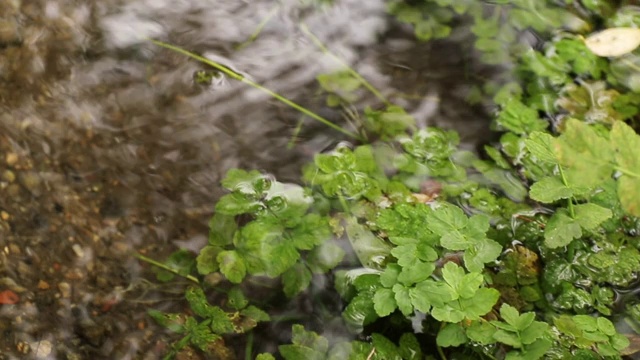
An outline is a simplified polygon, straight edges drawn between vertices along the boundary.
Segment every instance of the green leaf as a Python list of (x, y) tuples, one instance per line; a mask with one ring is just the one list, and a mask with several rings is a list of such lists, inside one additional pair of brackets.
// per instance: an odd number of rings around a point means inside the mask
[(518, 100), (512, 99), (505, 104), (496, 121), (499, 126), (505, 129), (520, 135), (531, 133), (535, 131), (543, 131), (548, 126), (547, 122), (539, 118), (537, 111), (527, 106)]
[(618, 181), (618, 195), (621, 204), (624, 210), (628, 213), (636, 217), (640, 217), (640, 194), (638, 194), (638, 189), (640, 189), (640, 179), (634, 177), (626, 176), (622, 176)]
[(240, 311), (241, 315), (249, 318), (252, 319), (257, 322), (261, 322), (270, 321), (271, 319), (269, 315), (264, 311), (252, 305), (250, 305)]
[(496, 328), (489, 323), (480, 319), (479, 321), (474, 321), (466, 330), (466, 334), (471, 341), (477, 342), (483, 345), (487, 345), (497, 342), (492, 335), (496, 332)]
[(608, 209), (592, 203), (587, 203), (585, 204), (581, 204), (574, 206), (575, 215), (575, 219), (578, 224), (585, 230), (592, 230), (596, 228), (606, 220), (612, 217), (613, 215), (612, 211)]
[(551, 217), (546, 225), (544, 236), (545, 238), (545, 245), (549, 248), (556, 248), (568, 245), (570, 243), (575, 239), (582, 237), (582, 232), (579, 223), (569, 216), (564, 212), (558, 211)]
[(375, 293), (373, 300), (374, 304), (374, 308), (379, 317), (383, 317), (387, 316), (397, 309), (397, 305), (394, 292), (390, 289), (386, 288), (379, 288)]
[(484, 268), (485, 264), (496, 260), (502, 252), (503, 248), (500, 244), (495, 241), (486, 238), (477, 241), (469, 248), (465, 252), (463, 257), (466, 268), (471, 272), (480, 272)]
[(308, 214), (301, 218), (299, 223), (288, 233), (288, 237), (291, 239), (292, 243), (297, 249), (304, 250), (311, 250), (316, 246), (321, 244), (332, 237), (331, 230), (329, 226), (328, 218), (312, 213), (313, 214)]
[(478, 289), (484, 281), (482, 274), (475, 272), (465, 274), (456, 285), (450, 283), (454, 288), (461, 298), (472, 298), (476, 293)]
[(392, 342), (388, 339), (382, 335), (375, 333), (371, 334), (372, 344), (376, 350), (376, 354), (379, 358), (383, 359), (394, 360), (403, 360), (399, 353), (398, 347)]
[(276, 360), (276, 359), (272, 354), (266, 353), (262, 353), (257, 355), (255, 360)]
[(409, 295), (411, 303), (415, 309), (419, 311), (424, 313), (428, 313), (431, 308), (431, 304), (429, 300), (430, 296), (429, 290), (424, 282), (418, 284), (414, 287), (409, 290)]
[(399, 344), (399, 352), (403, 359), (408, 360), (419, 360), (423, 359), (423, 355), (420, 344), (416, 337), (413, 333), (405, 333), (400, 337)]
[(573, 190), (564, 184), (559, 176), (550, 176), (542, 179), (533, 184), (530, 189), (530, 197), (534, 200), (545, 203), (551, 203), (561, 199), (567, 199), (573, 196)]
[(384, 260), (389, 254), (391, 249), (389, 245), (380, 238), (375, 235), (366, 227), (358, 223), (356, 219), (350, 217), (346, 222), (346, 229), (351, 245), (362, 265), (366, 267), (379, 268)]
[(468, 342), (468, 339), (463, 328), (458, 324), (446, 324), (438, 333), (436, 339), (436, 343), (441, 347), (454, 347), (459, 346)]
[(304, 330), (306, 329), (301, 325), (296, 324), (292, 326), (292, 340), (293, 344), (305, 346), (313, 349), (323, 353), (327, 352), (329, 347), (328, 339), (318, 335), (316, 332)]
[(223, 249), (218, 246), (208, 245), (201, 249), (196, 259), (196, 263), (197, 269), (199, 274), (206, 275), (218, 271), (219, 265), (216, 259), (218, 255)]
[(312, 272), (317, 273), (325, 273), (334, 268), (341, 262), (344, 257), (345, 253), (341, 247), (333, 242), (326, 242), (316, 247), (307, 254), (307, 264)]
[(395, 294), (394, 298), (395, 298), (397, 305), (399, 309), (403, 314), (403, 315), (408, 316), (412, 315), (414, 311), (409, 292), (409, 288), (406, 287), (400, 284), (395, 284), (392, 289)]
[[(530, 326), (520, 332), (521, 342), (526, 345), (534, 343), (536, 340), (545, 335), (545, 334), (549, 329), (549, 324), (542, 322), (538, 321), (534, 321)], [(534, 313), (526, 313), (531, 314), (535, 316)]]
[(227, 251), (223, 251), (219, 253), (216, 260), (220, 265), (220, 270), (230, 282), (237, 284), (241, 283), (244, 278), (246, 274), (246, 266), (241, 256), (234, 250)]
[(490, 312), (500, 296), (500, 292), (498, 290), (491, 288), (479, 288), (473, 297), (468, 299), (462, 298), (460, 300), (460, 305), (464, 310), (465, 318), (472, 320), (476, 320)]
[(458, 230), (467, 226), (468, 218), (460, 208), (451, 204), (443, 203), (439, 203), (433, 212), (429, 213), (426, 221), (430, 230), (439, 235), (442, 236), (454, 230)]
[(570, 187), (585, 188), (592, 188), (601, 184), (612, 176), (614, 168), (613, 148), (610, 144), (609, 139), (596, 132), (593, 127), (575, 119), (569, 119), (566, 121), (565, 130), (555, 143), (555, 152), (562, 166), (569, 168), (565, 173), (568, 183)]
[(240, 193), (230, 193), (232, 194), (227, 194), (221, 197), (216, 204), (215, 209), (217, 213), (234, 216), (246, 213), (254, 213), (264, 207), (261, 201), (251, 199)]
[(209, 244), (223, 247), (232, 243), (234, 233), (237, 229), (237, 224), (234, 216), (230, 216), (219, 213), (215, 213), (209, 221)]
[(147, 311), (148, 315), (156, 321), (159, 325), (177, 333), (182, 333), (185, 331), (183, 322), (184, 316), (183, 314), (170, 314), (164, 313), (157, 310), (151, 309)]
[(311, 281), (312, 277), (311, 271), (305, 265), (298, 262), (282, 274), (282, 278), (283, 288), (285, 295), (289, 298), (291, 298), (305, 290), (309, 285)]
[(553, 165), (558, 163), (555, 153), (554, 155), (554, 144), (555, 138), (551, 135), (547, 133), (539, 132), (532, 132), (528, 139), (524, 140), (525, 145), (531, 154), (539, 161)]
[(517, 333), (507, 331), (503, 330), (497, 330), (493, 335), (494, 339), (502, 343), (515, 348), (521, 348), (522, 344)]

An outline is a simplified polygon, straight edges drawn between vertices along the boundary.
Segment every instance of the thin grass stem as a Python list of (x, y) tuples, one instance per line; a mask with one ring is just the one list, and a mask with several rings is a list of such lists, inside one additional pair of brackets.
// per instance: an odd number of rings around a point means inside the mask
[(176, 270), (164, 264), (152, 259), (140, 254), (134, 251), (133, 256), (143, 261), (160, 268), (170, 272), (174, 274), (185, 278), (197, 284), (199, 284), (199, 280), (193, 276), (189, 275), (183, 275), (181, 274)]
[(364, 78), (356, 71), (350, 66), (340, 58), (329, 50), (308, 28), (305, 24), (300, 24), (301, 29), (312, 41), (322, 52), (329, 55), (340, 64), (345, 67), (350, 74), (361, 82), (365, 88), (373, 94), (381, 101), (386, 105), (391, 105), (391, 102), (383, 95), (370, 83)]
[(351, 138), (359, 140), (363, 140), (359, 135), (344, 129), (328, 120), (281, 95), (261, 85), (250, 80), (244, 76), (212, 60), (183, 49), (179, 47), (155, 40), (151, 40), (154, 44), (184, 55), (213, 67), (234, 79), (245, 83), (268, 94), (272, 97), (292, 108), (298, 111)]

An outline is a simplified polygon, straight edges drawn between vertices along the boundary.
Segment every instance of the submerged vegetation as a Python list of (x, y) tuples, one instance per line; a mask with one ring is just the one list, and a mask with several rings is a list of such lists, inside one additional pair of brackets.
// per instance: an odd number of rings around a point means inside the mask
[[(362, 110), (354, 129), (339, 131), (360, 141), (357, 145), (342, 144), (332, 151), (318, 155), (304, 169), (300, 184), (282, 183), (260, 171), (230, 170), (221, 184), (230, 192), (216, 203), (208, 244), (193, 259), (181, 251), (162, 266), (199, 284), (185, 294), (192, 314), (149, 313), (161, 324), (181, 335), (167, 358), (186, 351), (200, 351), (231, 359), (232, 350), (225, 346), (226, 335), (246, 334), (246, 359), (464, 359), (585, 359), (618, 358), (635, 353), (640, 336), (640, 303), (635, 296), (640, 268), (640, 137), (637, 133), (640, 98), (640, 57), (632, 51), (609, 58), (596, 55), (583, 38), (605, 28), (640, 27), (640, 12), (637, 7), (613, 5), (605, 1), (557, 1), (497, 0), (486, 3), (464, 0), (424, 0), (417, 2), (392, 1), (388, 11), (413, 27), (420, 40), (447, 37), (455, 19), (470, 18), (480, 58), (491, 65), (515, 61), (512, 75), (475, 90), (480, 97), (491, 98), (497, 110), (492, 126), (502, 137), (479, 154), (459, 149), (457, 133), (436, 128), (418, 129), (411, 116), (376, 93), (382, 102), (379, 108)], [(329, 274), (344, 305), (341, 318), (355, 340), (334, 342), (300, 325), (293, 325), (291, 344), (279, 345), (277, 354), (252, 354), (252, 330), (273, 320), (268, 307), (260, 309), (248, 283), (254, 277), (277, 279), (281, 286), (275, 290), (292, 299), (307, 290), (316, 274)], [(372, 87), (349, 68), (318, 77), (329, 106), (350, 105), (357, 98), (356, 91)], [(523, 31), (534, 31), (543, 41), (534, 47), (524, 45)], [(209, 303), (207, 294), (224, 291), (228, 299), (217, 306)], [(231, 77), (248, 81), (230, 70), (213, 65)], [(164, 44), (191, 57), (198, 56)]]

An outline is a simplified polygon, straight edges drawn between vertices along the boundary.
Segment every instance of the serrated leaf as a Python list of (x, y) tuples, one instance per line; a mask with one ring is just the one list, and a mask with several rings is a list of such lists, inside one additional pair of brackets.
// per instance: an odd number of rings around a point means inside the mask
[(497, 124), (505, 129), (520, 135), (543, 130), (548, 126), (548, 123), (539, 118), (537, 111), (527, 106), (518, 100), (516, 99), (512, 99), (506, 103), (496, 119)]
[(232, 194), (227, 194), (221, 197), (216, 204), (215, 209), (217, 213), (234, 216), (246, 213), (253, 213), (264, 207), (260, 201), (251, 199), (240, 193), (230, 193)]
[(615, 152), (615, 158), (623, 175), (618, 179), (618, 196), (625, 211), (634, 216), (640, 216), (640, 161), (636, 155), (636, 151), (630, 151), (630, 149), (637, 149), (640, 145), (640, 138), (632, 128), (620, 121), (614, 123), (610, 134), (611, 144)]
[(199, 274), (206, 275), (214, 272), (219, 269), (219, 265), (216, 259), (218, 255), (222, 250), (221, 247), (208, 245), (201, 249), (196, 259), (196, 266)]
[(580, 238), (582, 235), (581, 227), (574, 219), (564, 213), (559, 211), (554, 214), (549, 220), (546, 225), (544, 234), (545, 240), (544, 244), (549, 248), (556, 248), (568, 245), (570, 243), (575, 239)]
[(528, 139), (524, 140), (525, 146), (534, 157), (539, 161), (550, 164), (556, 164), (557, 160), (553, 150), (553, 145), (555, 138), (551, 135), (547, 133), (539, 132), (534, 132), (530, 134)]
[(375, 333), (371, 334), (372, 344), (376, 350), (376, 355), (381, 358), (387, 360), (403, 360), (399, 353), (398, 348), (395, 344), (388, 339), (382, 335)]
[(551, 203), (561, 199), (567, 199), (573, 196), (573, 190), (562, 182), (559, 176), (548, 176), (538, 181), (531, 186), (529, 195), (534, 200), (544, 203)]
[(403, 267), (403, 268), (397, 279), (400, 282), (406, 285), (411, 285), (422, 281), (427, 279), (432, 274), (435, 269), (435, 264), (431, 262), (423, 262), (419, 260), (414, 258), (412, 262)]
[(496, 260), (501, 254), (503, 249), (501, 245), (495, 241), (486, 238), (475, 242), (474, 245), (466, 250), (463, 257), (465, 265), (470, 272), (480, 272), (484, 268), (485, 264)]
[(413, 333), (405, 333), (400, 337), (399, 344), (399, 352), (403, 359), (408, 360), (422, 360), (423, 356), (420, 344), (416, 337)]
[(305, 265), (298, 262), (282, 274), (283, 291), (288, 298), (291, 298), (305, 290), (309, 285), (311, 281), (312, 277), (311, 271)]
[(327, 339), (319, 335), (315, 332), (305, 330), (303, 326), (298, 324), (292, 325), (292, 340), (293, 344), (298, 345), (305, 346), (316, 350), (321, 353), (325, 353), (329, 349), (329, 344)]
[(409, 295), (411, 302), (415, 309), (419, 311), (424, 313), (428, 313), (431, 307), (431, 304), (429, 300), (429, 295), (427, 287), (421, 284), (425, 283), (421, 283), (414, 287), (409, 290)]
[(426, 223), (430, 230), (439, 235), (442, 236), (450, 232), (464, 228), (468, 222), (468, 218), (460, 208), (450, 204), (442, 203), (432, 212), (427, 216)]
[(520, 332), (521, 342), (526, 345), (531, 344), (541, 337), (547, 332), (549, 328), (549, 324), (542, 322), (538, 321), (534, 321), (530, 326)]
[(241, 310), (240, 314), (243, 316), (250, 318), (257, 322), (262, 322), (271, 320), (270, 316), (264, 311), (252, 305), (250, 305), (245, 308)]
[(379, 317), (383, 317), (387, 316), (397, 309), (397, 305), (394, 292), (390, 289), (386, 288), (379, 288), (375, 293), (373, 299), (374, 304), (374, 308)]
[(459, 346), (468, 342), (468, 339), (463, 328), (458, 324), (446, 324), (438, 333), (436, 339), (436, 343), (441, 347), (452, 347)]
[(596, 132), (592, 127), (585, 123), (571, 118), (566, 121), (565, 130), (555, 143), (554, 146), (555, 153), (559, 160), (561, 165), (570, 168), (564, 173), (570, 187), (575, 188), (592, 188), (601, 184), (612, 176), (614, 168), (614, 156), (613, 148), (610, 144), (609, 139)]
[(475, 294), (484, 281), (483, 277), (480, 273), (476, 272), (465, 274), (456, 285), (452, 285), (461, 298), (472, 298)]
[(397, 305), (399, 309), (403, 314), (403, 315), (408, 316), (412, 315), (414, 311), (409, 292), (409, 288), (406, 287), (400, 284), (395, 284), (392, 289), (395, 295), (394, 297), (396, 301)]
[(610, 28), (588, 36), (585, 40), (585, 44), (589, 50), (598, 56), (605, 57), (615, 57), (624, 55), (633, 51), (640, 45), (640, 29), (634, 28)]
[(497, 330), (493, 335), (494, 339), (502, 343), (515, 348), (521, 348), (522, 344), (517, 333), (511, 332), (503, 330)]
[(598, 227), (602, 223), (613, 216), (612, 211), (608, 209), (592, 203), (588, 203), (584, 204), (581, 204), (574, 206), (575, 216), (576, 221), (583, 229), (588, 230), (592, 230)]
[(246, 274), (246, 266), (241, 256), (234, 250), (227, 251), (223, 251), (219, 253), (216, 259), (220, 266), (220, 271), (224, 274), (227, 279), (233, 283), (237, 284), (241, 283), (244, 278)]
[(308, 253), (306, 258), (307, 264), (312, 272), (317, 273), (325, 273), (333, 269), (343, 260), (345, 253), (343, 249), (340, 246), (333, 242), (326, 242), (316, 247)]
[(497, 331), (491, 324), (485, 321), (480, 320), (478, 321), (474, 321), (466, 330), (466, 334), (471, 341), (477, 342), (483, 345), (487, 345), (497, 342), (492, 335)]
[(479, 288), (473, 297), (468, 299), (460, 298), (460, 305), (464, 310), (465, 318), (472, 320), (476, 320), (490, 312), (493, 307), (497, 302), (500, 296), (500, 292), (498, 290), (491, 288)]

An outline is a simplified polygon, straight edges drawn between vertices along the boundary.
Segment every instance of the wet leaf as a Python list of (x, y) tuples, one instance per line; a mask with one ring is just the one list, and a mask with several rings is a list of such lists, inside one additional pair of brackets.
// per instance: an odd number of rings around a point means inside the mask
[(458, 324), (448, 324), (439, 331), (436, 340), (438, 346), (445, 347), (454, 347), (459, 346), (468, 342), (468, 339), (463, 328)]
[(598, 56), (607, 57), (615, 57), (624, 55), (636, 49), (640, 44), (640, 29), (634, 28), (612, 28), (590, 35), (585, 39), (585, 43), (588, 49)]

